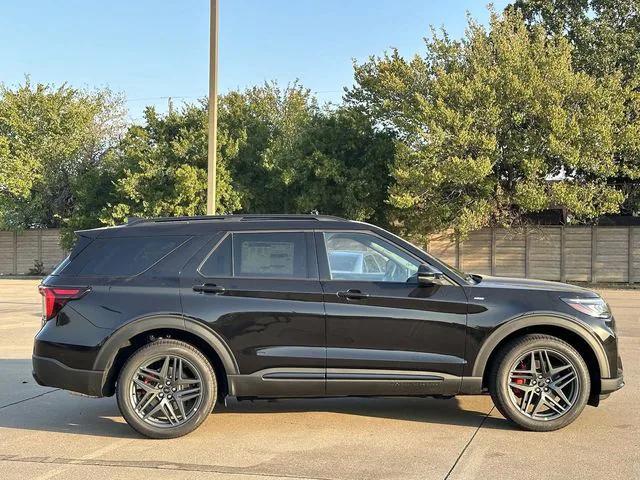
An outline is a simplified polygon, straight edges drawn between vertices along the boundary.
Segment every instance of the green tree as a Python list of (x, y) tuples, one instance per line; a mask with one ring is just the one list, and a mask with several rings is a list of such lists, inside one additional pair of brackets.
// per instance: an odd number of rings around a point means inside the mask
[[(205, 100), (162, 115), (151, 108), (146, 109), (144, 122), (122, 129), (120, 104), (106, 92), (92, 95), (66, 87), (56, 90), (46, 86), (33, 88), (28, 84), (16, 92), (5, 90), (5, 100), (1, 106), (3, 134), (0, 138), (0, 185), (2, 225), (23, 228), (38, 226), (63, 227), (63, 245), (72, 245), (74, 230), (121, 223), (129, 216), (151, 217), (204, 214), (206, 205), (207, 131), (207, 106)], [(282, 89), (274, 83), (240, 92), (232, 92), (221, 97), (218, 136), (217, 213), (241, 212), (254, 213), (308, 213), (312, 210), (385, 224), (387, 207), (386, 201), (394, 150), (392, 135), (377, 128), (372, 120), (356, 108), (332, 107), (320, 108), (310, 92), (297, 84)]]
[(231, 92), (221, 98), (219, 128), (238, 140), (238, 152), (231, 165), (234, 183), (242, 194), (242, 211), (249, 213), (289, 213), (295, 211), (295, 207), (291, 202), (290, 185), (295, 181), (297, 165), (290, 160), (298, 155), (295, 152), (298, 141), (306, 132), (319, 112), (315, 99), (309, 91), (296, 83), (283, 89), (274, 83), (268, 83), (262, 86), (240, 91)]
[(360, 220), (369, 220), (384, 223), (388, 185), (390, 181), (389, 166), (393, 157), (393, 144), (390, 134), (377, 130), (370, 119), (355, 109), (343, 108), (320, 108), (310, 91), (295, 83), (283, 89), (273, 82), (241, 92), (232, 92), (221, 98), (220, 129), (238, 141), (238, 154), (230, 163), (233, 181), (242, 195), (242, 211), (249, 213), (306, 213), (316, 210), (321, 213), (341, 215)]
[(606, 75), (617, 70), (621, 71), (625, 78), (629, 79), (637, 76), (640, 65), (640, 0), (517, 0), (507, 9), (515, 9), (521, 12), (529, 25), (540, 25), (551, 35), (565, 36), (574, 48), (572, 55), (574, 66), (578, 69), (597, 76)]
[(397, 51), (355, 66), (356, 85), (347, 95), (348, 100), (398, 134), (393, 173), (395, 180), (390, 199), (396, 210), (396, 223), (406, 234), (421, 235), (453, 227), (460, 235), (490, 224), (517, 224), (528, 212), (538, 212), (551, 207), (566, 208), (575, 219), (582, 220), (617, 211), (624, 198), (620, 190), (606, 182), (628, 166), (618, 163), (618, 152), (625, 148), (636, 148), (624, 115), (624, 99), (627, 95), (619, 75), (614, 74), (596, 79), (572, 68), (571, 45), (561, 36), (548, 36), (542, 28), (527, 29), (520, 14), (510, 12), (502, 16), (492, 12), (488, 29), (471, 21), (462, 41), (451, 40), (445, 33), (426, 41), (427, 54), (406, 60)]
[(42, 84), (32, 85), (28, 78), (24, 84), (13, 89), (0, 85), (0, 228), (18, 229), (34, 227), (57, 227), (64, 226), (75, 209), (78, 195), (78, 190), (88, 177), (94, 177), (100, 171), (104, 152), (117, 141), (123, 130), (124, 111), (121, 98), (107, 90), (87, 91), (72, 88), (66, 85), (56, 87)]
[(574, 68), (602, 78), (620, 71), (625, 89), (623, 124), (619, 124), (617, 161), (621, 166), (617, 176), (608, 178), (608, 183), (617, 185), (625, 194), (626, 200), (620, 209), (627, 214), (640, 214), (640, 131), (637, 126), (640, 115), (640, 0), (518, 0), (507, 8), (522, 12), (527, 23), (533, 27), (542, 27), (551, 36), (564, 35), (573, 47), (572, 58)]
[[(160, 115), (150, 106), (145, 111), (145, 124), (131, 126), (120, 143), (108, 152), (106, 161), (110, 166), (115, 187), (112, 197), (101, 210), (100, 220), (105, 224), (121, 223), (129, 216), (151, 217), (164, 216), (188, 216), (206, 213), (207, 174), (207, 109), (204, 101), (199, 104), (188, 104), (178, 111), (171, 108), (168, 114)], [(218, 144), (216, 213), (229, 213), (240, 208), (239, 195), (232, 187), (227, 162), (237, 154), (237, 141), (229, 138), (225, 132), (219, 132)]]
[(392, 133), (376, 129), (373, 120), (355, 108), (339, 107), (325, 111), (316, 117), (304, 134), (297, 140), (289, 154), (285, 153), (286, 163), (292, 165), (294, 174), (288, 193), (291, 197), (290, 203), (297, 212), (317, 211), (381, 225), (388, 224), (388, 191), (392, 181), (390, 169), (394, 156), (394, 146)]

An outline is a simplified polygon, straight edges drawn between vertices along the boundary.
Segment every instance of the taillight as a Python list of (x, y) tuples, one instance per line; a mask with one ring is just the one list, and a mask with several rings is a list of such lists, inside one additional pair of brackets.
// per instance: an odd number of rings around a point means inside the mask
[(80, 298), (86, 294), (91, 289), (88, 287), (66, 287), (44, 286), (39, 286), (39, 291), (43, 298), (43, 322), (46, 322), (56, 316), (60, 310), (68, 301)]

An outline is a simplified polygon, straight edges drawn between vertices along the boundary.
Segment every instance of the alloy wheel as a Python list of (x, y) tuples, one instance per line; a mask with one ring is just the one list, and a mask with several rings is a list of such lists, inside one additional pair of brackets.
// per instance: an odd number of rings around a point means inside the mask
[(174, 427), (184, 424), (197, 412), (202, 400), (202, 381), (200, 373), (196, 367), (185, 358), (175, 355), (162, 355), (147, 360), (137, 368), (130, 383), (129, 392), (129, 398), (136, 414), (145, 422), (156, 427)]
[(569, 412), (576, 402), (580, 393), (580, 380), (575, 366), (565, 355), (552, 349), (535, 349), (522, 355), (513, 363), (508, 376), (508, 390), (510, 400), (520, 413), (535, 420), (549, 421), (554, 420)]

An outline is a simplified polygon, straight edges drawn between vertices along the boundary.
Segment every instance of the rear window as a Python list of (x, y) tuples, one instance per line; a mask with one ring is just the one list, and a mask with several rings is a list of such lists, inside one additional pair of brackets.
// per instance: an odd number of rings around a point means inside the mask
[(149, 268), (186, 240), (185, 236), (158, 236), (156, 237), (125, 237), (98, 239), (89, 245), (73, 262), (78, 262), (78, 270), (73, 273), (77, 275), (90, 276), (130, 276), (138, 274)]

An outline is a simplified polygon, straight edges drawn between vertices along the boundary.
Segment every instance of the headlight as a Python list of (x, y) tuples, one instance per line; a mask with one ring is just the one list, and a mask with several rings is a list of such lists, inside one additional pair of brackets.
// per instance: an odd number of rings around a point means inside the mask
[(561, 298), (564, 302), (576, 310), (587, 315), (598, 318), (608, 318), (612, 315), (606, 302), (601, 298), (597, 297), (595, 298)]

